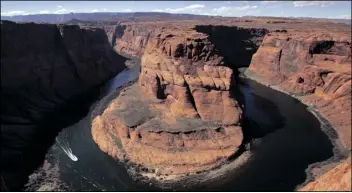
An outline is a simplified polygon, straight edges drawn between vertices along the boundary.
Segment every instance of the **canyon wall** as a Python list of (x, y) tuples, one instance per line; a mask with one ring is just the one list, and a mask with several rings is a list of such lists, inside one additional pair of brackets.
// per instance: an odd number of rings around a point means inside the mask
[(144, 52), (144, 50), (147, 44), (150, 39), (154, 39), (156, 36), (163, 29), (158, 24), (154, 24), (150, 23), (150, 25), (145, 24), (123, 25), (118, 25), (116, 28), (115, 36), (112, 38), (112, 42), (114, 47), (116, 51), (136, 56), (142, 56)]
[(245, 28), (234, 26), (210, 25), (196, 25), (195, 28), (197, 32), (204, 33), (209, 35), (210, 40), (219, 50), (221, 54), (227, 62), (233, 68), (248, 67), (251, 61), (253, 55), (257, 50), (261, 44), (265, 35), (270, 31), (264, 28)]
[[(345, 148), (350, 156), (351, 148), (351, 81), (351, 32), (345, 29), (337, 32), (330, 32), (322, 30), (304, 31), (305, 30), (274, 33), (267, 34), (264, 39), (262, 44), (253, 56), (251, 63), (245, 74), (249, 77), (256, 80), (261, 83), (295, 96), (297, 98), (304, 103), (313, 107), (335, 128), (337, 133), (328, 133), (333, 140), (341, 141), (344, 147), (340, 147), (339, 142), (334, 142), (337, 148)], [(346, 160), (316, 179), (299, 189), (299, 191), (351, 191), (351, 157), (349, 156)]]
[(315, 33), (307, 32), (270, 33), (266, 36), (261, 46), (253, 57), (246, 74), (264, 84), (270, 85), (296, 96), (305, 103), (313, 105), (337, 130), (339, 136), (347, 149), (351, 150), (351, 69), (351, 32), (342, 32), (328, 35), (327, 32)]
[(109, 43), (106, 33), (100, 28), (82, 29), (78, 26), (25, 23), (21, 24), (5, 21), (1, 21), (1, 143), (1, 158), (2, 174), (10, 189), (19, 189), (32, 169), (36, 168), (33, 160), (44, 156), (47, 149), (43, 147), (51, 144), (55, 133), (66, 126), (64, 125), (79, 113), (81, 106), (91, 100), (94, 94), (92, 89), (102, 84), (124, 69), (125, 58), (115, 53)]

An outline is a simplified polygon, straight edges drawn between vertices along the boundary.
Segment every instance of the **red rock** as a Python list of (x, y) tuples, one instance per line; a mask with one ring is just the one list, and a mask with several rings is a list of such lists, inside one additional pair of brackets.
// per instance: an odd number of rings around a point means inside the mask
[(137, 165), (141, 165), (150, 171), (158, 169), (158, 174), (148, 172), (142, 174), (149, 178), (159, 176), (158, 181), (163, 182), (160, 177), (173, 176), (172, 179), (181, 179), (186, 175), (211, 170), (227, 162), (227, 159), (237, 151), (242, 142), (243, 136), (240, 124), (242, 111), (236, 100), (229, 95), (230, 80), (233, 75), (232, 70), (228, 67), (209, 40), (207, 34), (197, 33), (191, 29), (180, 28), (176, 30), (165, 31), (154, 39), (150, 39), (145, 49), (142, 57), (141, 72), (138, 83), (125, 89), (110, 105), (103, 114), (94, 119), (92, 125), (92, 134), (94, 140), (102, 150), (117, 159), (130, 162)]
[(298, 190), (299, 191), (351, 191), (351, 157), (349, 157), (342, 163), (341, 163), (335, 167), (312, 182), (309, 183), (303, 187)]

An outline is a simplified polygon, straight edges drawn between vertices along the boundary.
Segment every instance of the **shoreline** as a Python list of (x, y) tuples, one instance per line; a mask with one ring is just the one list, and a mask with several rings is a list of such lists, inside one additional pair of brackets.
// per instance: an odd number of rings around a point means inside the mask
[[(305, 181), (301, 184), (297, 185), (294, 191), (297, 191), (309, 183), (315, 180), (320, 176), (324, 174), (334, 167), (343, 162), (351, 153), (345, 146), (342, 141), (337, 130), (319, 111), (313, 104), (308, 104), (301, 100), (298, 95), (293, 94), (283, 90), (276, 85), (270, 85), (267, 81), (263, 79), (258, 76), (258, 79), (254, 78), (257, 74), (253, 71), (245, 69), (241, 74), (240, 77), (248, 79), (267, 87), (283, 93), (290, 96), (294, 98), (307, 107), (307, 111), (314, 115), (321, 124), (320, 128), (327, 136), (331, 142), (333, 146), (333, 156), (328, 159), (321, 162), (311, 163), (305, 171), (307, 176)], [(312, 172), (314, 168), (318, 168), (319, 174), (315, 176)], [(253, 75), (249, 75), (245, 72), (253, 73)]]

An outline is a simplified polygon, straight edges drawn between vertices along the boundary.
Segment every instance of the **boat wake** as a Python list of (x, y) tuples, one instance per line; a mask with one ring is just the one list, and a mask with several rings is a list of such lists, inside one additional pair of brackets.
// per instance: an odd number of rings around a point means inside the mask
[(67, 143), (62, 143), (64, 144), (63, 146), (57, 138), (56, 137), (56, 141), (59, 145), (69, 158), (73, 161), (78, 161), (78, 159), (73, 153), (71, 148), (69, 148), (69, 144)]

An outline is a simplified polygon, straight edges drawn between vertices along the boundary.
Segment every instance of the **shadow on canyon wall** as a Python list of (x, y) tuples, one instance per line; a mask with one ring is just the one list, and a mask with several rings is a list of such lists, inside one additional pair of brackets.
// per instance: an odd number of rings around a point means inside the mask
[(251, 61), (252, 55), (256, 52), (260, 45), (265, 35), (269, 31), (266, 29), (242, 28), (234, 26), (233, 27), (225, 26), (199, 25), (194, 28), (198, 32), (204, 33), (209, 35), (211, 42), (215, 44), (216, 47), (227, 62), (232, 68), (248, 67)]
[(2, 176), (8, 188), (12, 191), (21, 189), (28, 179), (29, 175), (43, 163), (48, 149), (54, 142), (56, 136), (61, 129), (78, 121), (88, 113), (90, 105), (97, 99), (101, 91), (100, 86), (123, 70), (126, 58), (114, 52), (109, 43), (107, 36), (102, 29), (81, 29), (77, 26), (59, 26), (47, 24), (37, 24), (31, 23), (19, 24), (1, 20), (1, 143), (2, 152), (1, 156)]

